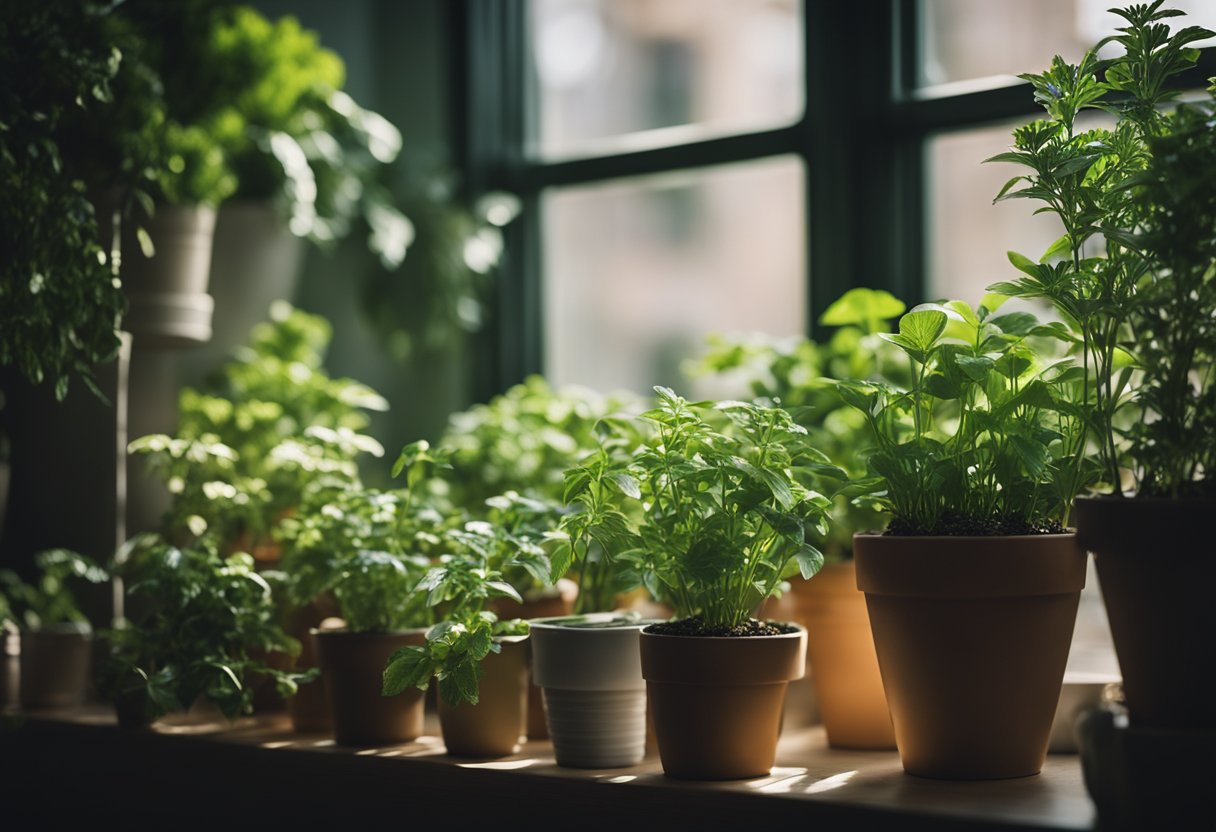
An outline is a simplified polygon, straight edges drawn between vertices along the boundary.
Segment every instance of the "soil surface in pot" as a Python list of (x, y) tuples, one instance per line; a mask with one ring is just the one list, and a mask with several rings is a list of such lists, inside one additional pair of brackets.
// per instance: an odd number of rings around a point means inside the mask
[(643, 632), (659, 635), (719, 637), (748, 637), (781, 635), (796, 632), (797, 628), (788, 624), (777, 622), (768, 622), (751, 619), (735, 627), (709, 626), (699, 616), (675, 621), (650, 624)]
[(1032, 523), (1021, 517), (1006, 517), (976, 518), (947, 513), (942, 516), (934, 526), (926, 528), (915, 526), (900, 518), (893, 518), (884, 534), (890, 536), (1018, 536), (1052, 534), (1059, 534), (1067, 532), (1058, 522)]

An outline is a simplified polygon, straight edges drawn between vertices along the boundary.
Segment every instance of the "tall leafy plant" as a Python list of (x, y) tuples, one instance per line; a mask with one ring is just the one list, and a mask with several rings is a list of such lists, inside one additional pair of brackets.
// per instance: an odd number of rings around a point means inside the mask
[[(1194, 64), (1199, 51), (1189, 45), (1214, 33), (1191, 25), (1172, 32), (1165, 21), (1182, 13), (1162, 8), (1163, 0), (1111, 10), (1127, 22), (1116, 35), (1106, 38), (1073, 65), (1056, 56), (1047, 72), (1023, 75), (1049, 116), (1015, 130), (1013, 148), (987, 161), (1013, 162), (1029, 171), (1009, 179), (995, 199), (1030, 199), (1042, 204), (1038, 212), (1054, 214), (1065, 232), (1037, 261), (1012, 251), (1008, 257), (1023, 276), (990, 288), (1010, 296), (1047, 300), (1076, 331), (1084, 375), (1080, 406), (1085, 441), (1095, 447), (1103, 482), (1117, 492), (1123, 491), (1124, 437), (1118, 412), (1136, 396), (1137, 344), (1152, 344), (1144, 323), (1156, 313), (1154, 291), (1141, 291), (1161, 284), (1169, 267), (1144, 249), (1140, 236), (1160, 215), (1144, 187), (1153, 155), (1152, 143), (1168, 133), (1173, 119), (1161, 108), (1180, 94), (1169, 86), (1170, 79)], [(1101, 109), (1117, 116), (1115, 128), (1079, 129), (1078, 118), (1086, 109)], [(1099, 59), (1097, 50), (1108, 45), (1120, 46), (1122, 54), (1110, 60)]]

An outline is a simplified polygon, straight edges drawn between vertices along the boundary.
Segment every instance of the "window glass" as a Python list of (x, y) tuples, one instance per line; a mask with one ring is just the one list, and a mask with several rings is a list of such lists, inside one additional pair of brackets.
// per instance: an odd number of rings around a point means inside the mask
[(672, 144), (713, 135), (756, 130), (793, 123), (803, 112), (803, 42), (800, 0), (531, 0), (529, 20), (535, 87), (535, 138), (539, 155), (547, 158), (594, 155), (628, 149)]
[(543, 216), (546, 375), (557, 384), (576, 383), (603, 390), (630, 389), (645, 393), (656, 383), (691, 391), (680, 370), (683, 361), (702, 352), (705, 336), (712, 332), (759, 332), (775, 336), (797, 335), (805, 331), (805, 173), (800, 158), (782, 157), (672, 175), (556, 190), (543, 196)]
[[(1113, 34), (1125, 21), (1107, 10), (1123, 3), (1102, 0), (921, 0), (919, 7), (922, 48), (917, 86), (925, 87), (1045, 69), (1056, 53), (1074, 63), (1089, 47), (1105, 36)], [(1216, 2), (1212, 0), (1170, 0), (1168, 6), (1184, 11), (1188, 17), (1169, 20), (1170, 25), (1201, 25), (1216, 31)]]

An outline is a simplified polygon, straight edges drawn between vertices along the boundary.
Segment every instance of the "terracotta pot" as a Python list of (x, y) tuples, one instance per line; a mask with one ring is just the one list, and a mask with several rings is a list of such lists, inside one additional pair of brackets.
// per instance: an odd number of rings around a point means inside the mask
[[(495, 599), (495, 610), (501, 620), (516, 618), (528, 619), (570, 616), (573, 612), (579, 586), (573, 581), (562, 577), (553, 588), (553, 592), (534, 599), (529, 599), (520, 604), (508, 598)], [(526, 736), (530, 739), (548, 739), (549, 735), (546, 723), (543, 700), (540, 688), (531, 684), (529, 672)]]
[(359, 633), (346, 630), (313, 630), (323, 679), (330, 699), (334, 738), (338, 745), (366, 746), (407, 742), (422, 735), (424, 714), (422, 690), (410, 689), (400, 695), (389, 697), (382, 695), (383, 670), (391, 655), (400, 647), (425, 644), (425, 628), (394, 633)]
[(731, 638), (664, 635), (643, 631), (641, 638), (641, 660), (663, 767), (669, 777), (703, 780), (741, 779), (769, 775), (774, 761), (788, 681), (803, 677), (806, 664), (806, 630), (798, 625), (795, 632), (781, 635)]
[(216, 210), (207, 206), (158, 204), (154, 217), (143, 222), (155, 248), (154, 256), (146, 259), (134, 235), (134, 223), (128, 220), (124, 224), (120, 274), (129, 303), (122, 327), (133, 334), (136, 348), (160, 348), (188, 346), (210, 340), (214, 301), (207, 293)]
[(527, 636), (500, 638), (501, 653), (490, 653), (482, 662), (483, 674), (479, 684), (479, 702), (475, 705), (463, 704), (450, 706), (440, 697), (438, 701), (438, 713), (445, 746), (449, 755), (484, 758), (508, 756), (516, 752), (524, 730), (527, 705), (529, 647)]
[(795, 579), (786, 598), (792, 619), (806, 628), (808, 667), (829, 744), (832, 748), (867, 750), (890, 750), (896, 748), (894, 731), (886, 700), (863, 593), (857, 589), (855, 568), (852, 560), (825, 565), (810, 581)]
[(1140, 728), (1211, 731), (1209, 675), (1216, 664), (1216, 644), (1210, 636), (1216, 629), (1216, 607), (1211, 602), (1209, 589), (1216, 580), (1216, 569), (1209, 520), (1216, 512), (1216, 500), (1174, 500), (1105, 497), (1078, 499), (1074, 508), (1079, 544), (1093, 553), (1123, 681), (1123, 689), (1131, 722)]
[(640, 671), (639, 634), (649, 621), (603, 613), (531, 621), (533, 681), (542, 688), (549, 731), (558, 765), (579, 768), (613, 768), (635, 765), (644, 758), (646, 737), (646, 687)]
[[(332, 710), (326, 685), (321, 677), (301, 684), (295, 695), (289, 698), (287, 702), (288, 710), (294, 731), (304, 733), (327, 733), (333, 730)], [(296, 666), (301, 669), (318, 667), (316, 642), (311, 629), (300, 638), (301, 652)]]
[(28, 708), (62, 708), (79, 706), (83, 702), (88, 685), (92, 642), (91, 634), (77, 625), (65, 624), (22, 633), (20, 642), (19, 697), (22, 706)]
[(908, 774), (945, 779), (999, 779), (1038, 774), (1044, 762), (1086, 570), (1086, 559), (1073, 534), (995, 537), (905, 537), (859, 534), (853, 539), (858, 586), (865, 594), (877, 653), (901, 759)]

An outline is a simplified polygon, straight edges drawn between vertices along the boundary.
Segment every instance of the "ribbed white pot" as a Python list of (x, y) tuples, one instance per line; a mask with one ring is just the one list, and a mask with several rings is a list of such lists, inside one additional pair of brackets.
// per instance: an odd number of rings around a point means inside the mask
[(635, 619), (610, 613), (531, 620), (534, 683), (542, 688), (548, 729), (558, 765), (579, 768), (614, 768), (636, 765), (644, 758), (646, 733), (646, 688), (642, 677), (639, 642), (641, 629), (652, 621)]

